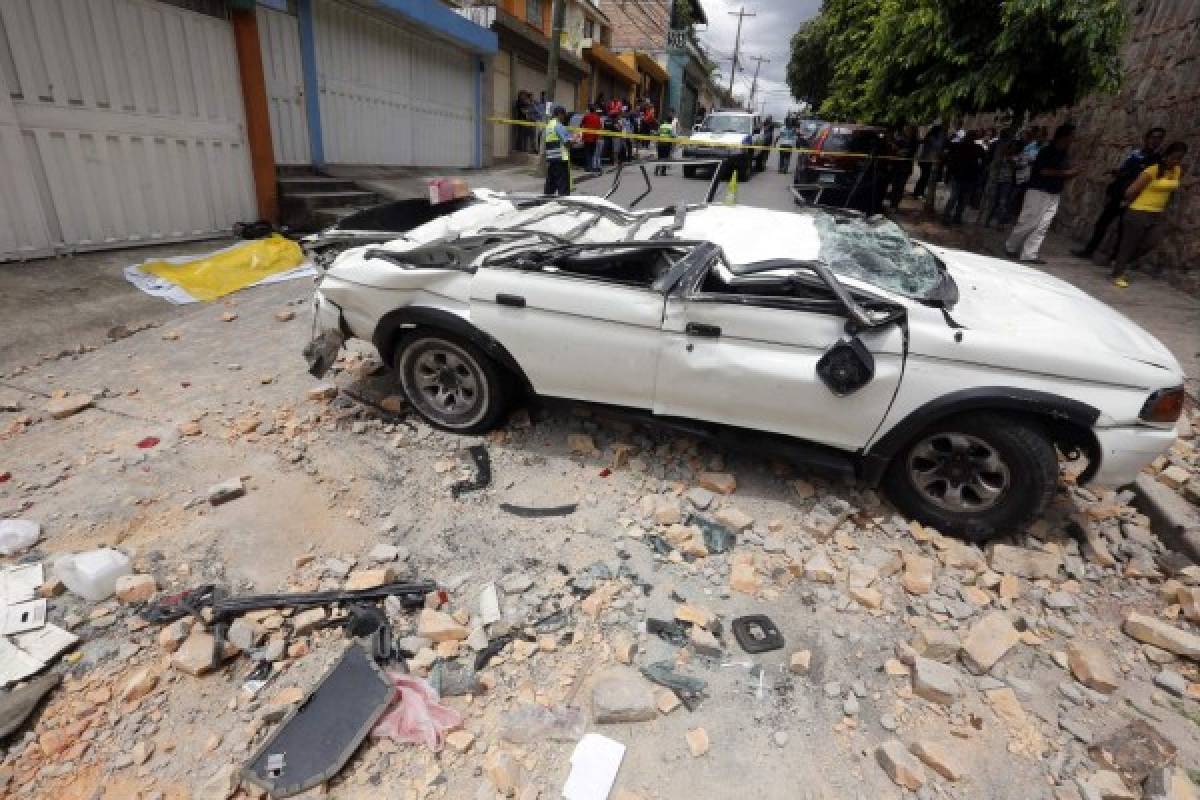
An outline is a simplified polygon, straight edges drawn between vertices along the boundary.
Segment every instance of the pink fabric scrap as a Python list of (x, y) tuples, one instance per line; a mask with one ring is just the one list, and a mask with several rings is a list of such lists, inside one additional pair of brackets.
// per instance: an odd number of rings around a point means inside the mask
[(388, 671), (388, 675), (397, 689), (391, 707), (378, 722), (372, 732), (375, 737), (387, 737), (399, 742), (423, 743), (435, 751), (441, 751), (446, 733), (462, 726), (464, 719), (458, 712), (440, 704), (438, 692), (423, 678)]

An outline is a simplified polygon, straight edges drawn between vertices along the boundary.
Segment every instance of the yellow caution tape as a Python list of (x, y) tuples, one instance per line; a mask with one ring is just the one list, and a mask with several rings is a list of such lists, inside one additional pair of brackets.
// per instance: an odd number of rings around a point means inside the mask
[(296, 268), (304, 261), (304, 253), (298, 244), (277, 234), (273, 234), (265, 238), (246, 242), (188, 261), (148, 261), (141, 265), (141, 270), (178, 285), (201, 302), (207, 302), (251, 285), (272, 275)]
[[(706, 140), (696, 140), (685, 137), (667, 137), (650, 134), (639, 134), (569, 126), (563, 125), (569, 132), (591, 134), (599, 136), (650, 142), (690, 145), (707, 148), (725, 148), (733, 150), (756, 150), (772, 152), (784, 152), (858, 158), (873, 158), (885, 160), (912, 161), (912, 159), (901, 156), (876, 155), (843, 151), (825, 151), (809, 148), (717, 142)], [(546, 123), (495, 117), (488, 117), (487, 121), (498, 124), (538, 128), (543, 128)]]

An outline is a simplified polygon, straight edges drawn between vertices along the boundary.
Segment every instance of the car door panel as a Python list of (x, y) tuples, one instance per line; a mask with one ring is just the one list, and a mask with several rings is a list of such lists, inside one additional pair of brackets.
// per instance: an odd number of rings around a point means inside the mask
[(844, 449), (856, 449), (865, 444), (881, 422), (897, 390), (903, 369), (903, 334), (897, 325), (861, 333), (860, 338), (875, 358), (873, 379), (857, 391), (842, 397), (834, 395), (817, 376), (816, 364), (827, 349), (846, 336), (843, 316), (819, 311), (763, 307), (742, 302), (714, 301), (672, 297), (667, 302), (654, 405), (655, 414), (687, 417), (783, 434)]
[(499, 341), (521, 366), (537, 394), (647, 409), (652, 406), (664, 300), (661, 292), (559, 273), (487, 267), (477, 270), (471, 285), (471, 317), (473, 324)]

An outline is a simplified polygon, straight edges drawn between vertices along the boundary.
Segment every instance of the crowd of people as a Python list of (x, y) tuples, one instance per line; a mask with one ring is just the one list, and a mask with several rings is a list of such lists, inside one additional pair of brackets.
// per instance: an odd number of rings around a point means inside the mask
[[(881, 151), (880, 184), (880, 200), (897, 209), (915, 163), (919, 172), (913, 191), (913, 197), (924, 198), (931, 181), (948, 183), (950, 192), (940, 214), (945, 225), (961, 225), (967, 208), (980, 209), (980, 221), (986, 226), (1013, 227), (1003, 246), (1007, 255), (1026, 263), (1044, 264), (1039, 250), (1056, 214), (1065, 184), (1082, 172), (1070, 155), (1075, 126), (1066, 122), (1051, 133), (1046, 126), (1030, 126), (1014, 136), (993, 128), (970, 130), (958, 126), (954, 133), (935, 123), (919, 141), (912, 125), (891, 131)], [(1072, 255), (1100, 261), (1104, 267), (1111, 266), (1110, 279), (1120, 289), (1129, 286), (1129, 275), (1141, 257), (1153, 249), (1160, 234), (1162, 216), (1171, 197), (1178, 190), (1187, 144), (1178, 141), (1165, 146), (1166, 130), (1156, 126), (1147, 131), (1142, 145), (1127, 152), (1109, 173), (1106, 201), (1087, 244)], [(1101, 254), (1100, 247), (1114, 221), (1117, 226), (1112, 247)]]

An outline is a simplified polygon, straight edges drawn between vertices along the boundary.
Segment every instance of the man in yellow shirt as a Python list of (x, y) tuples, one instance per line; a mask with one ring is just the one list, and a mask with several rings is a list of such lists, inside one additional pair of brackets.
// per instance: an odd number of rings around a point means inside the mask
[(1167, 147), (1159, 164), (1147, 167), (1127, 189), (1124, 198), (1128, 204), (1123, 223), (1122, 237), (1111, 277), (1115, 286), (1125, 289), (1129, 284), (1127, 273), (1139, 256), (1151, 250), (1157, 242), (1156, 230), (1171, 196), (1179, 187), (1182, 170), (1181, 163), (1187, 152), (1187, 145), (1182, 142), (1174, 142)]

